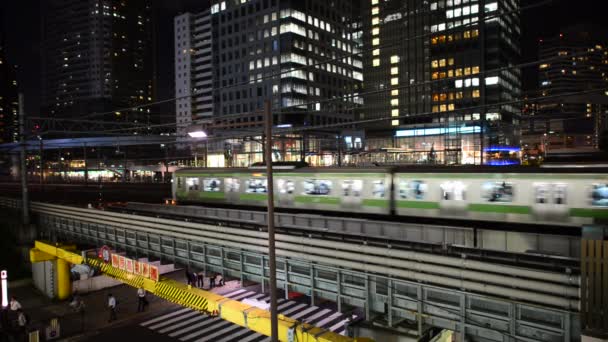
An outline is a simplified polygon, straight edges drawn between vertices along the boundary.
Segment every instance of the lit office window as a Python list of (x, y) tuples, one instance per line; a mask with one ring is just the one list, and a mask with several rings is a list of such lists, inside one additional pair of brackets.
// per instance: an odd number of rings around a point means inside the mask
[(479, 98), (480, 96), (480, 92), (477, 88), (476, 90), (473, 90), (472, 95), (473, 98)]
[(376, 27), (372, 29), (372, 35), (377, 35), (379, 34), (379, 30), (381, 30), (377, 27)]
[(397, 99), (391, 99), (390, 104), (391, 102), (391, 106), (395, 107), (399, 105), (399, 100)]
[(393, 63), (398, 63), (400, 59), (398, 55), (394, 55), (390, 57), (390, 62)]
[(397, 109), (392, 109), (391, 111), (391, 115), (392, 117), (396, 117), (399, 116), (399, 110)]
[(380, 44), (380, 39), (378, 38), (374, 38), (372, 41), (372, 45), (374, 45), (375, 46)]
[(374, 59), (373, 60), (373, 66), (375, 67), (380, 66), (380, 59), (378, 58)]
[(399, 72), (398, 67), (392, 67), (390, 72), (392, 76), (393, 75), (397, 75)]
[(371, 12), (372, 15), (377, 15), (379, 12), (379, 8), (377, 7), (372, 7)]
[(398, 78), (394, 77), (396, 78), (391, 78), (391, 85), (398, 85), (399, 83), (399, 82)]
[(498, 84), (499, 80), (499, 77), (497, 76), (493, 76), (489, 77), (486, 77), (485, 80), (485, 84), (488, 85), (494, 85)]
[(391, 90), (391, 96), (398, 96), (399, 94), (399, 89), (395, 89)]
[(381, 22), (379, 22), (379, 18), (377, 17), (373, 17), (372, 20), (372, 25), (377, 25)]
[(378, 0), (371, 0), (371, 5), (377, 5), (378, 4)]
[(373, 49), (372, 53), (374, 57), (375, 56), (379, 56), (380, 54), (380, 49)]
[(391, 122), (392, 126), (398, 126), (399, 124), (399, 120), (392, 120)]

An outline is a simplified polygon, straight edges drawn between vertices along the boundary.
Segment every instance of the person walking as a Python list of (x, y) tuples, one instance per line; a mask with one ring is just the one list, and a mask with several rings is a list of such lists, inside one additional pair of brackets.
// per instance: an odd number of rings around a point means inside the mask
[(219, 286), (223, 286), (224, 284), (224, 280), (222, 274), (219, 274), (218, 272), (216, 279), (218, 287)]
[(203, 288), (204, 284), (204, 274), (202, 271), (197, 274), (197, 280), (198, 284), (196, 285), (200, 288)]
[(188, 270), (190, 269), (186, 269), (186, 272), (185, 270), (188, 285), (193, 285), (192, 273)]
[(210, 289), (214, 288), (215, 286), (215, 274), (213, 273), (211, 273), (209, 278), (210, 284)]
[(137, 291), (138, 301), (138, 305), (137, 312), (141, 312), (145, 311), (145, 307), (147, 306), (146, 293), (146, 291), (142, 288), (140, 287)]
[(21, 308), (17, 310), (17, 322), (18, 324), (17, 329), (18, 327), (17, 335), (19, 336), (19, 340), (25, 340), (27, 327), (27, 318), (25, 314), (23, 312)]
[(23, 307), (21, 305), (14, 296), (11, 296), (11, 298), (9, 304), (10, 310), (15, 313), (20, 309)]
[(115, 297), (110, 293), (108, 295), (108, 307), (110, 314), (108, 323), (109, 322), (111, 322), (117, 319), (116, 315), (116, 311), (117, 301)]

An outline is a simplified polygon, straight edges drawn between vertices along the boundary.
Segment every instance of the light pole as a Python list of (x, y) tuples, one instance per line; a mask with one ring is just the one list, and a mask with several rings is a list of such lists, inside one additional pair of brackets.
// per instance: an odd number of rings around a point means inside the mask
[[(188, 134), (191, 138), (199, 140), (208, 138), (208, 135), (204, 130), (200, 129), (194, 131), (188, 132)], [(207, 145), (207, 141), (205, 139), (204, 144), (204, 167), (207, 168), (208, 149)], [(197, 153), (195, 150), (195, 166), (198, 166)]]
[(275, 233), (274, 224), (274, 205), (272, 155), (272, 115), (270, 107), (270, 101), (266, 100), (264, 104), (265, 122), (265, 158), (267, 182), (267, 197), (268, 201), (267, 208), (268, 236), (269, 260), (269, 276), (270, 298), (271, 324), (271, 341), (278, 342), (277, 298), (276, 277)]

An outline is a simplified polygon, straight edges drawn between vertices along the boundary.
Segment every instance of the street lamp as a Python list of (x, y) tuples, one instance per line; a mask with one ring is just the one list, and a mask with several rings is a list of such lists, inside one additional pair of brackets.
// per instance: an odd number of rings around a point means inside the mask
[[(197, 128), (193, 130), (188, 132), (188, 134), (191, 138), (198, 139), (204, 139), (208, 137), (208, 136), (207, 132), (206, 132), (200, 128), (197, 127)], [(207, 146), (207, 141), (205, 141), (205, 146), (204, 144), (205, 149), (204, 164), (205, 169), (207, 166), (207, 157), (208, 159), (207, 153), (208, 155)], [(198, 160), (197, 156), (196, 147), (195, 149), (195, 166), (198, 167)]]

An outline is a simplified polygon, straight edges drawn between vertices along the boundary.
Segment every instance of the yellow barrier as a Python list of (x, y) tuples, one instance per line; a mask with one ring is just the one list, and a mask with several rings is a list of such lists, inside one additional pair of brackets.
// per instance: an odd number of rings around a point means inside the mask
[[(238, 301), (229, 299), (215, 293), (198, 289), (162, 276), (158, 282), (117, 268), (96, 258), (88, 258), (84, 259), (77, 253), (64, 249), (64, 246), (53, 246), (36, 240), (34, 249), (30, 250), (30, 257), (32, 262), (51, 260), (47, 257), (58, 258), (66, 263), (83, 263), (99, 269), (106, 275), (121, 281), (126, 284), (138, 288), (142, 287), (147, 291), (161, 298), (183, 306), (209, 314), (216, 313), (223, 319), (270, 337), (270, 312)], [(340, 342), (362, 342), (374, 341), (368, 338), (350, 338), (305, 323), (301, 323), (283, 315), (278, 315), (279, 341), (288, 341), (291, 334), (295, 341)]]

